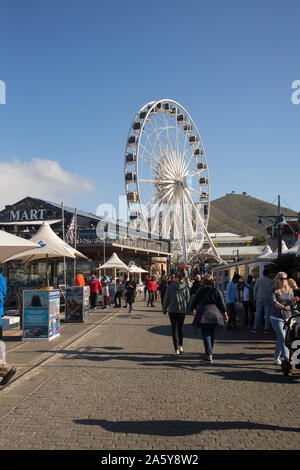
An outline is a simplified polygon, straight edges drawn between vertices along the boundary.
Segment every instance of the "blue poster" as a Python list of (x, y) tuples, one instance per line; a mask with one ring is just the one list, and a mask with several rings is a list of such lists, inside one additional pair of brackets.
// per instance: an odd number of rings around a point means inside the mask
[(23, 311), (23, 339), (47, 340), (52, 338), (60, 333), (60, 305), (59, 290), (48, 291), (38, 290), (25, 290), (23, 300), (24, 304)]

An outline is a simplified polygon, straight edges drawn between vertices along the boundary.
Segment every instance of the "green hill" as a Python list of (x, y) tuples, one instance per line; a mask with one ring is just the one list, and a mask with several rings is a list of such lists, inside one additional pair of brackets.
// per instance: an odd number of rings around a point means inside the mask
[[(258, 216), (275, 215), (277, 214), (277, 206), (252, 197), (245, 194), (229, 194), (221, 198), (211, 201), (210, 210), (210, 215), (208, 227), (208, 231), (211, 233), (218, 232), (229, 232), (244, 235), (251, 235), (255, 236), (264, 235), (265, 226), (257, 226)], [(293, 215), (297, 216), (297, 212), (281, 207), (281, 213), (287, 215)], [(266, 224), (266, 219), (263, 224)]]

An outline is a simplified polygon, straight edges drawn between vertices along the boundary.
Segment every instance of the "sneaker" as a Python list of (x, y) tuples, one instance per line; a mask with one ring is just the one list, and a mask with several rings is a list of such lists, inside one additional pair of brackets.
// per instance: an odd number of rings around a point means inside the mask
[(264, 334), (266, 334), (270, 333), (270, 330), (264, 330)]
[(8, 373), (4, 376), (0, 384), (2, 386), (7, 385), (8, 383), (16, 372), (16, 370), (13, 366)]
[(278, 358), (274, 358), (273, 364), (277, 365), (281, 365), (281, 360)]
[(212, 355), (207, 355), (206, 358), (207, 361), (211, 363), (213, 362), (213, 360)]
[(174, 355), (176, 357), (180, 356), (179, 355), (179, 350), (175, 350)]
[(183, 347), (181, 346), (179, 346), (179, 354), (183, 354), (184, 352)]
[(257, 333), (258, 331), (255, 329), (251, 329), (252, 334), (253, 333)]

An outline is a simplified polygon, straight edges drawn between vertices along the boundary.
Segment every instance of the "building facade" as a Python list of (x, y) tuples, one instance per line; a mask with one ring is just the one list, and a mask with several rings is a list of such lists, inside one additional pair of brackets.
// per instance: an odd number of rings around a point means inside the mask
[[(159, 271), (167, 271), (168, 261), (171, 254), (169, 240), (161, 239), (151, 239), (149, 234), (132, 232), (129, 225), (125, 222), (117, 221), (109, 221), (90, 213), (38, 198), (27, 197), (6, 207), (0, 213), (0, 229), (21, 237), (29, 239), (35, 234), (43, 222), (48, 222), (55, 233), (63, 239), (69, 230), (73, 220), (75, 223), (74, 236), (65, 240), (87, 257), (87, 260), (66, 261), (67, 277), (67, 284), (72, 285), (76, 272), (82, 273), (89, 279), (92, 272), (96, 272), (98, 266), (105, 263), (114, 251), (127, 265), (131, 260), (151, 273), (153, 268), (159, 266)], [(5, 271), (9, 291), (14, 289), (40, 286), (46, 275), (44, 261), (30, 263), (27, 267), (18, 261), (5, 263)], [(50, 276), (55, 287), (64, 283), (64, 269), (63, 260), (59, 259), (49, 261)]]

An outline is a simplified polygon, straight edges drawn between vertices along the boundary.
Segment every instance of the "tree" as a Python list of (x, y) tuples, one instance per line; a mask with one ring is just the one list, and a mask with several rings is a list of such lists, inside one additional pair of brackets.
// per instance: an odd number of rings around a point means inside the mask
[(251, 246), (265, 245), (266, 243), (266, 238), (263, 234), (262, 236), (254, 236), (252, 240), (251, 241)]
[(202, 272), (206, 263), (216, 263), (217, 259), (217, 257), (212, 254), (202, 251), (200, 251), (200, 252), (193, 256), (189, 261), (189, 263), (192, 267), (192, 269), (196, 269), (194, 268), (199, 267)]

